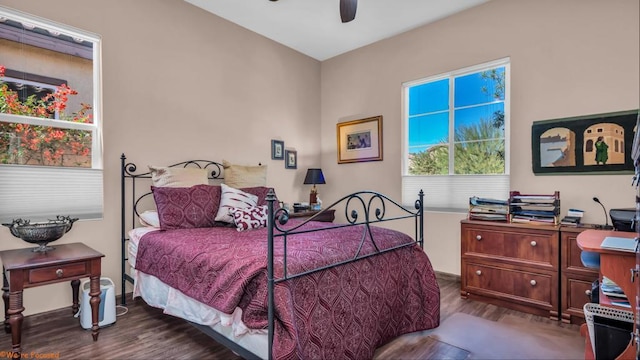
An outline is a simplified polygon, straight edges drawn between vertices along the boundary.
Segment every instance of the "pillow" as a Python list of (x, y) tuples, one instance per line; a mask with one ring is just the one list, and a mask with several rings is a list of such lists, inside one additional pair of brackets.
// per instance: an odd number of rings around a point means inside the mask
[(144, 226), (156, 227), (160, 228), (160, 223), (158, 213), (157, 211), (152, 211), (149, 210), (145, 211), (141, 214), (139, 216), (140, 223)]
[[(266, 197), (268, 193), (268, 192), (271, 188), (263, 186), (257, 186), (259, 187), (255, 187), (241, 188), (240, 190), (257, 196), (258, 198), (257, 202), (257, 206), (267, 205)], [(279, 207), (278, 206), (278, 204), (277, 195), (276, 197), (275, 208)]]
[(159, 187), (183, 187), (188, 188), (197, 185), (204, 185), (208, 184), (208, 172), (206, 169), (194, 168), (180, 168), (166, 167), (148, 166), (150, 170), (152, 178), (152, 186)]
[(159, 223), (161, 230), (187, 228), (213, 227), (215, 223), (214, 217), (220, 202), (220, 186), (197, 185), (189, 188), (179, 187), (151, 187), (158, 211)]
[(267, 206), (254, 206), (256, 207), (242, 208), (232, 208), (231, 211), (236, 227), (237, 231), (242, 231), (259, 228), (267, 226), (268, 212)]
[(215, 221), (220, 221), (233, 224), (234, 223), (232, 214), (229, 212), (233, 208), (247, 208), (257, 206), (258, 197), (257, 196), (229, 186), (223, 183), (221, 186), (221, 194), (219, 208), (215, 217)]
[(266, 184), (266, 178), (267, 166), (246, 166), (234, 165), (224, 160), (223, 159), (224, 175), (224, 181), (226, 185), (236, 188), (236, 189), (248, 187), (265, 186)]

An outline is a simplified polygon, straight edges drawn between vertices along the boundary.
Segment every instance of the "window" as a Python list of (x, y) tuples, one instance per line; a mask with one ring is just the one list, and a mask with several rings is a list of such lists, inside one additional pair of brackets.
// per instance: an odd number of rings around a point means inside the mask
[(507, 200), (509, 189), (509, 146), (508, 138), (509, 116), (509, 58), (410, 82), (403, 84), (404, 118), (403, 180), (402, 184), (403, 202), (410, 206), (421, 188), (425, 193), (425, 207), (443, 210), (467, 210), (469, 197), (476, 196)]
[(0, 221), (5, 222), (20, 218), (40, 221), (53, 218), (57, 215), (67, 215), (84, 219), (102, 218), (102, 143), (100, 39), (97, 35), (0, 6), (0, 204)]

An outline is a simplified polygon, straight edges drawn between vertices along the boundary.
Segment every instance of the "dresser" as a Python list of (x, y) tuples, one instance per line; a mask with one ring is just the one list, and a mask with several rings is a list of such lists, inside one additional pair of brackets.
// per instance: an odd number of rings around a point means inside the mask
[(598, 270), (584, 267), (581, 260), (581, 250), (577, 243), (577, 238), (579, 234), (586, 230), (591, 229), (591, 227), (573, 227), (563, 226), (560, 228), (561, 256), (560, 268), (561, 280), (560, 288), (561, 300), (561, 317), (563, 322), (578, 324), (584, 323), (585, 319), (583, 307), (590, 300), (592, 284), (598, 278), (599, 274)]
[(487, 302), (496, 305), (548, 317), (557, 321), (560, 316), (559, 296), (560, 266), (560, 237), (559, 226), (551, 225), (535, 225), (515, 223), (497, 223), (484, 221), (462, 220), (461, 225), (461, 297)]

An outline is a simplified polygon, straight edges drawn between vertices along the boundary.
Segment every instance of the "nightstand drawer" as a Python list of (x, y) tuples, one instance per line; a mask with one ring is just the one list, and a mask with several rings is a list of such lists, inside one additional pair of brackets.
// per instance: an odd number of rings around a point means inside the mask
[(87, 263), (83, 261), (84, 262), (48, 267), (29, 270), (29, 283), (33, 284), (46, 282), (82, 276), (88, 274)]

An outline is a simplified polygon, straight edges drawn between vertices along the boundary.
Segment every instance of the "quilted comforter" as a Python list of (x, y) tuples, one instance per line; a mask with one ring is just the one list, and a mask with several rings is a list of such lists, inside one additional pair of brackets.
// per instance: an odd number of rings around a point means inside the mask
[[(279, 283), (275, 287), (275, 326), (273, 354), (276, 359), (367, 359), (372, 357), (376, 348), (402, 334), (433, 328), (439, 326), (439, 290), (429, 258), (419, 246), (409, 246)], [(231, 314), (239, 306), (243, 311), (242, 320), (249, 328), (262, 329), (267, 327), (267, 229), (238, 232), (233, 228), (201, 228), (157, 231), (146, 234), (139, 243), (136, 265), (136, 269), (156, 277), (187, 295), (220, 311)], [(354, 257), (363, 234), (362, 225), (287, 236), (287, 271), (289, 275), (331, 264)], [(410, 241), (409, 236), (393, 230), (372, 227), (372, 233), (378, 247), (383, 249)], [(283, 276), (283, 237), (275, 237), (274, 270), (277, 279)], [(367, 238), (360, 254), (372, 253), (376, 250)], [(310, 229), (326, 226), (326, 223), (310, 222), (304, 226)], [(298, 220), (292, 219), (290, 223), (296, 224)]]

